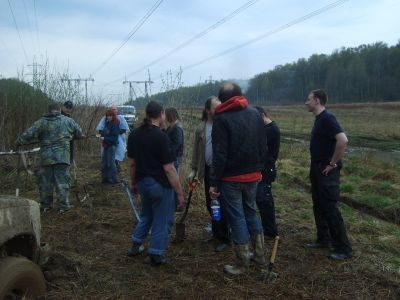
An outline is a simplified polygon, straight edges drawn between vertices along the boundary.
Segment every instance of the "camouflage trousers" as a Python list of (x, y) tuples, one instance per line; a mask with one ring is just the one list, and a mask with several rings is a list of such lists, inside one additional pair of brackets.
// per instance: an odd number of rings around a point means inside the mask
[(60, 209), (70, 209), (69, 198), (70, 176), (69, 169), (69, 165), (65, 164), (53, 164), (55, 165), (43, 166), (40, 167), (36, 174), (37, 175), (39, 191), (40, 195), (41, 203), (41, 208), (53, 208), (53, 192), (55, 188), (59, 201)]

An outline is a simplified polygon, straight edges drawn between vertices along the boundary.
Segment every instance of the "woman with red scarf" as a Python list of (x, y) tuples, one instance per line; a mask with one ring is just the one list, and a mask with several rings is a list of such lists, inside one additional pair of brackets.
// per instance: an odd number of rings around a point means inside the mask
[(114, 111), (109, 108), (106, 112), (106, 120), (104, 130), (100, 131), (101, 136), (100, 139), (102, 143), (103, 151), (101, 168), (102, 174), (102, 183), (118, 183), (119, 181), (117, 177), (117, 170), (115, 162), (115, 156), (116, 148), (118, 144), (118, 136), (120, 132), (120, 122)]

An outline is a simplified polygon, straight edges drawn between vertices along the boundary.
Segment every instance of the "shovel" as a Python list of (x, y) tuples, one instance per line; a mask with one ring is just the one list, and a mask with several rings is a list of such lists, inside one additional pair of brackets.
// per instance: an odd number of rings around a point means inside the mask
[(125, 181), (121, 181), (121, 186), (126, 193), (128, 197), (128, 199), (130, 203), (132, 210), (133, 217), (138, 221), (136, 222), (140, 222), (140, 217), (138, 212), (137, 212), (135, 204), (129, 186)]
[(187, 206), (186, 204), (185, 210), (181, 218), (180, 219), (176, 224), (176, 236), (175, 240), (176, 242), (180, 242), (184, 241), (186, 237), (185, 228), (185, 222), (184, 224), (187, 215), (190, 204), (193, 191), (196, 186), (199, 182), (198, 178), (194, 178), (193, 180), (189, 182), (189, 193), (187, 201)]
[(19, 197), (20, 187), (20, 172), (21, 156), (23, 154), (19, 153), (20, 148), (19, 147), (18, 145), (17, 149), (18, 155), (17, 169), (16, 186), (15, 196), (18, 197)]
[(275, 259), (279, 241), (279, 236), (276, 236), (274, 240), (273, 248), (272, 251), (269, 264), (267, 270), (263, 271), (260, 278), (262, 282), (270, 282), (274, 280), (278, 277), (278, 274), (272, 271), (274, 264)]

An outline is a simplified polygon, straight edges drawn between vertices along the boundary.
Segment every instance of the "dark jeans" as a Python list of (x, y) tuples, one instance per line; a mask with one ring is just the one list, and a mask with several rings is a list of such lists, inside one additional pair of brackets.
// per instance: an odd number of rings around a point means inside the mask
[[(213, 234), (220, 242), (228, 244), (230, 243), (230, 236), (228, 222), (226, 216), (226, 215), (223, 211), (222, 206), (221, 208), (221, 217), (220, 221), (216, 221), (212, 220), (212, 230)], [(211, 199), (209, 193), (210, 184), (209, 183), (209, 175), (210, 169), (211, 168), (206, 165), (205, 167), (204, 182), (205, 191), (206, 205), (208, 211), (211, 217)], [(221, 198), (220, 201), (221, 203)]]
[(347, 253), (352, 251), (351, 245), (348, 239), (343, 219), (338, 207), (339, 195), (339, 184), (341, 164), (326, 176), (322, 175), (322, 171), (330, 162), (311, 162), (310, 177), (312, 189), (313, 210), (317, 231), (317, 241), (323, 243), (330, 241), (335, 251), (342, 253)]
[(253, 236), (263, 232), (261, 221), (257, 214), (255, 206), (255, 202), (257, 186), (257, 182), (247, 182), (243, 183), (239, 182), (229, 182), (221, 181), (219, 188), (222, 196), (221, 199), (222, 208), (227, 215), (229, 226), (230, 224), (231, 230), (232, 240), (235, 245), (243, 245), (249, 243), (249, 234)]
[(257, 188), (256, 199), (256, 203), (260, 213), (264, 234), (265, 235), (272, 238), (278, 235), (277, 224), (276, 226), (275, 210), (274, 201), (272, 193), (272, 183), (276, 176), (276, 168), (269, 168), (262, 171), (262, 180), (258, 183)]
[(115, 162), (115, 155), (116, 147), (115, 145), (111, 145), (106, 148), (104, 148), (102, 156), (102, 162), (101, 166), (102, 174), (102, 180), (103, 182), (114, 183), (118, 182), (117, 174), (117, 170)]

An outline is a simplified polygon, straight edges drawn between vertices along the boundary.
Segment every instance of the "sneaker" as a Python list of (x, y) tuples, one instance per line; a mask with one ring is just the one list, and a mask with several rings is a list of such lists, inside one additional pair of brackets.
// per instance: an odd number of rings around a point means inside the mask
[(157, 266), (164, 265), (169, 263), (169, 260), (165, 257), (161, 255), (157, 255), (151, 254), (149, 255), (150, 259), (150, 262), (152, 266)]
[(67, 208), (60, 208), (58, 211), (59, 214), (63, 214), (69, 211), (70, 211), (71, 207)]
[(352, 252), (344, 253), (335, 252), (331, 254), (327, 257), (329, 258), (336, 261), (339, 261), (347, 259), (352, 258), (353, 255)]
[(330, 243), (328, 242), (321, 242), (315, 241), (317, 242), (314, 242), (306, 244), (306, 248), (313, 249), (319, 249), (330, 248)]
[(42, 213), (45, 214), (50, 213), (48, 212), (52, 211), (52, 207), (45, 207), (44, 209), (43, 207)]
[(215, 249), (215, 252), (222, 252), (226, 250), (230, 247), (230, 245), (226, 243), (219, 243)]
[(130, 250), (128, 251), (127, 256), (129, 257), (133, 257), (139, 255), (143, 253), (145, 248), (144, 245), (136, 244), (137, 243), (132, 243), (132, 246)]

